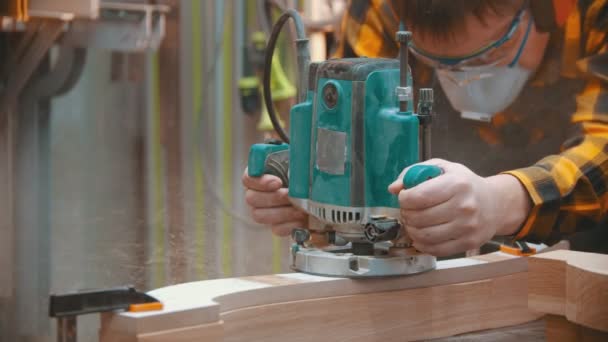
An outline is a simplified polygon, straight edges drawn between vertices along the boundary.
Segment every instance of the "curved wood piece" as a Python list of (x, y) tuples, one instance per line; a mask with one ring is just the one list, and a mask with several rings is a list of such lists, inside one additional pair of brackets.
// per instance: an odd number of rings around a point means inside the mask
[(561, 250), (537, 255), (529, 258), (529, 295), (528, 300), (530, 309), (542, 312), (566, 317), (568, 321), (601, 331), (608, 332), (608, 255)]
[(366, 341), (414, 340), (432, 338), (519, 324), (537, 319), (540, 315), (529, 311), (527, 305), (527, 261), (523, 258), (513, 257), (499, 252), (490, 255), (439, 262), (437, 270), (413, 276), (376, 279), (353, 279), (321, 277), (298, 273), (213, 280), (182, 284), (154, 290), (149, 293), (165, 303), (164, 311), (143, 313), (123, 313), (105, 316), (102, 323), (101, 341), (188, 341), (193, 339), (215, 341), (282, 341), (288, 338), (293, 341), (327, 340), (331, 335), (331, 340)]

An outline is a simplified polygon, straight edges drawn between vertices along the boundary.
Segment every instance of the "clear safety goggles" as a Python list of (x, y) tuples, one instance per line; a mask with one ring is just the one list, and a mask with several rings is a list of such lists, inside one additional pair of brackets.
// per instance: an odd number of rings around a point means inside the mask
[[(419, 48), (412, 41), (409, 47), (411, 52), (422, 62), (440, 71), (481, 71), (497, 65), (504, 65), (513, 66), (518, 60), (526, 43), (533, 20), (528, 10), (528, 2), (518, 11), (509, 26), (506, 33), (500, 38), (469, 54), (462, 56), (447, 57), (434, 55)], [(522, 33), (524, 38), (518, 49), (516, 56), (511, 62), (505, 63), (506, 59), (510, 56), (514, 46), (517, 42)], [(479, 79), (489, 77), (489, 74), (482, 72), (478, 72), (476, 76)], [(522, 23), (527, 19), (528, 23), (524, 31)]]

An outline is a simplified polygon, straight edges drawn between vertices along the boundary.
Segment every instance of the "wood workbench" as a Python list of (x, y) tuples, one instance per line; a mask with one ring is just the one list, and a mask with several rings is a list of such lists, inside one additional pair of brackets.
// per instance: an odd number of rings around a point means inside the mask
[[(557, 251), (526, 258), (512, 256), (498, 252), (487, 255), (439, 262), (436, 270), (413, 276), (363, 280), (321, 277), (298, 273), (212, 280), (182, 284), (154, 290), (149, 293), (165, 303), (165, 308), (158, 312), (109, 314), (102, 316), (101, 341), (133, 342), (138, 341), (284, 341), (390, 341), (427, 340), (477, 332), (477, 338), (522, 340), (515, 332), (527, 331), (538, 337), (545, 331), (549, 340), (579, 340), (584, 331), (598, 333), (601, 339), (607, 337), (608, 323), (608, 256), (566, 251)], [(449, 339), (476, 341), (472, 334)], [(553, 315), (543, 321), (547, 313)]]

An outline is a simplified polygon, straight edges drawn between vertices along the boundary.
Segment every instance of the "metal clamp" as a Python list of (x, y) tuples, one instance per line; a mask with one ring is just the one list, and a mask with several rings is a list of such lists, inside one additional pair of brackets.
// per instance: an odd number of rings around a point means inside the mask
[(107, 289), (84, 291), (49, 296), (49, 316), (57, 319), (57, 342), (77, 342), (77, 316), (86, 314), (107, 312), (119, 310), (127, 310), (131, 312), (139, 312), (161, 310), (163, 309), (163, 304), (153, 297), (145, 293), (141, 292), (130, 286), (124, 286), (115, 288)]
[(414, 100), (413, 99), (413, 92), (412, 87), (408, 86), (406, 87), (396, 87), (395, 92), (399, 102), (410, 101)]

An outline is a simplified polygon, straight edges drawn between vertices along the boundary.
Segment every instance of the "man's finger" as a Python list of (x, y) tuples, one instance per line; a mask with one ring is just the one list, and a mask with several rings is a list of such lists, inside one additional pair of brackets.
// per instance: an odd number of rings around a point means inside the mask
[(406, 189), (399, 192), (399, 204), (402, 209), (411, 210), (420, 210), (432, 207), (448, 201), (457, 194), (457, 192), (453, 185), (449, 174), (445, 174), (429, 180), (411, 189)]
[[(433, 206), (422, 209), (401, 209), (401, 215), (407, 222), (407, 224), (415, 227), (422, 228), (431, 227), (450, 222), (454, 220), (454, 216), (458, 211), (458, 204), (454, 196), (451, 199)], [(407, 205), (407, 202), (403, 203)]]
[(246, 203), (250, 206), (256, 208), (264, 208), (284, 206), (290, 205), (287, 188), (281, 188), (277, 190), (272, 192), (257, 191), (250, 189), (246, 190), (245, 197)]
[(403, 177), (412, 166), (417, 165), (433, 165), (445, 170), (446, 168), (450, 168), (451, 163), (445, 160), (441, 159), (434, 158), (420, 163), (414, 164), (406, 168), (402, 171), (394, 182), (390, 184), (388, 189), (390, 193), (397, 194), (404, 189), (403, 181)]
[(274, 191), (282, 187), (282, 181), (277, 177), (272, 175), (266, 174), (260, 177), (249, 177), (247, 169), (246, 169), (242, 177), (242, 183), (246, 188), (261, 191), (269, 192)]
[(281, 224), (285, 222), (296, 221), (302, 221), (307, 217), (306, 213), (292, 206), (282, 206), (284, 207), (264, 208), (254, 208), (251, 213), (253, 218), (256, 222), (261, 224), (276, 225)]
[(461, 235), (461, 229), (452, 222), (440, 224), (435, 226), (423, 228), (409, 225), (406, 226), (406, 230), (409, 237), (416, 243), (427, 246), (440, 244), (449, 241), (458, 239)]

